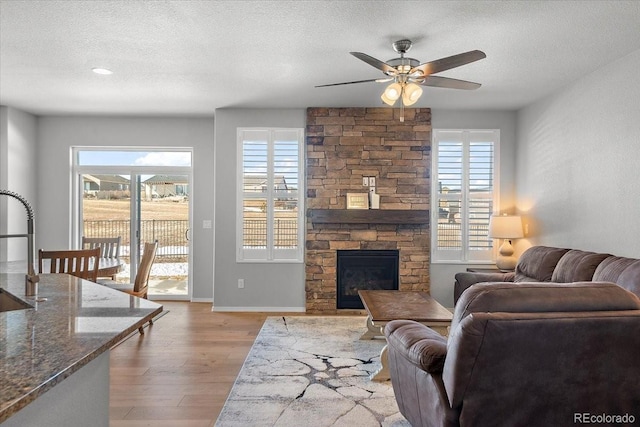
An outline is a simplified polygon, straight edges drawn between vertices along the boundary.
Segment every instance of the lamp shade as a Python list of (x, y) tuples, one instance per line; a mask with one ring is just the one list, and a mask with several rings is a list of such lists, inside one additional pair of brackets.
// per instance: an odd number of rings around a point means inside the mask
[(520, 216), (495, 215), (490, 218), (488, 235), (492, 238), (509, 239), (521, 238), (524, 237), (522, 224), (522, 220)]
[(402, 87), (398, 82), (394, 82), (387, 87), (381, 96), (381, 99), (387, 104), (391, 106), (394, 105), (397, 100), (401, 95), (402, 91)]
[(421, 87), (414, 83), (409, 83), (404, 86), (402, 96), (403, 102), (405, 106), (409, 106), (415, 104), (423, 93), (423, 91)]

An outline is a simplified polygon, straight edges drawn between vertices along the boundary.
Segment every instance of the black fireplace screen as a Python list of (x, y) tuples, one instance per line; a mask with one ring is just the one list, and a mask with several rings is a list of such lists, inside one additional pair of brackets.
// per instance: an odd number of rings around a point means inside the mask
[(397, 290), (399, 282), (399, 250), (337, 250), (337, 309), (364, 309), (358, 294), (358, 290)]

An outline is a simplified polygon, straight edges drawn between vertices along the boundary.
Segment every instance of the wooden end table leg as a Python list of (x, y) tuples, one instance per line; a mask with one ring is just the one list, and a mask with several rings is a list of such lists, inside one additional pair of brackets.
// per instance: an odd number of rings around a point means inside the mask
[[(381, 332), (380, 327), (374, 326), (373, 323), (371, 316), (368, 315), (366, 319), (366, 326), (367, 330), (360, 338), (360, 340), (371, 340), (376, 338), (377, 337), (381, 336)], [(384, 336), (383, 333), (382, 336)]]

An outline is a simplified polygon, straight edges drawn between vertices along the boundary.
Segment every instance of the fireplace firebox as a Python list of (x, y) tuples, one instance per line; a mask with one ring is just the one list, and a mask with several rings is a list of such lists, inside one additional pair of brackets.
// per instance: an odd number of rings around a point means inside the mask
[(358, 290), (399, 290), (399, 250), (337, 250), (337, 309), (363, 309), (364, 307), (358, 295)]

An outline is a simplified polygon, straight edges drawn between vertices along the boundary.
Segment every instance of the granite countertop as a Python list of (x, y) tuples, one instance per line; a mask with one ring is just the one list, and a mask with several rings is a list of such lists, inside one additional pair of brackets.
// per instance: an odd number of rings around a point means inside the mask
[(0, 424), (15, 413), (98, 356), (112, 347), (150, 319), (162, 312), (162, 305), (113, 290), (101, 285), (65, 274), (41, 274), (37, 299), (25, 296), (24, 273), (0, 273), (0, 287), (32, 306), (28, 309), (0, 312)]

